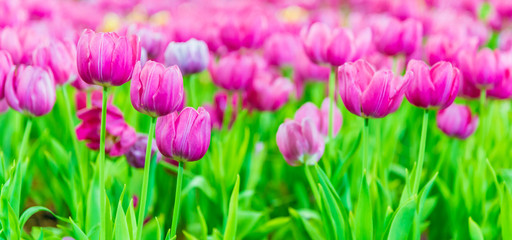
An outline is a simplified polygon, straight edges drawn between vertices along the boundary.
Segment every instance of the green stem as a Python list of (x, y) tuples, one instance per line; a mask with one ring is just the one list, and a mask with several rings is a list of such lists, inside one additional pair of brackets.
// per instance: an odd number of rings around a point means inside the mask
[(175, 200), (174, 205), (172, 220), (171, 231), (171, 238), (175, 236), (176, 236), (178, 220), (179, 218), (180, 211), (181, 191), (183, 175), (183, 162), (179, 160), (178, 172), (176, 188)]
[(196, 74), (192, 74), (187, 77), (187, 78), (189, 86), (189, 95), (187, 96), (190, 100), (189, 106), (195, 107), (197, 103), (196, 95), (195, 90), (196, 86), (196, 81), (197, 79)]
[(153, 137), (155, 133), (156, 117), (153, 117), (150, 122), (146, 152), (144, 168), (144, 173), (142, 189), (141, 196), (141, 203), (139, 209), (139, 214), (137, 224), (137, 239), (142, 239), (142, 230), (144, 219), (145, 214), (148, 189), (149, 178), (151, 165), (150, 162), (151, 161), (152, 143)]
[(103, 90), (102, 103), (101, 126), (100, 133), (99, 166), (100, 202), (101, 202), (100, 207), (100, 216), (101, 220), (100, 225), (100, 239), (106, 239), (106, 230), (105, 228), (107, 223), (106, 212), (106, 203), (105, 180), (105, 147), (106, 125), (106, 119), (107, 105), (108, 95), (107, 97), (108, 91), (107, 93), (108, 88), (104, 85)]
[(74, 128), (74, 124), (72, 112), (68, 95), (66, 90), (64, 86), (63, 85), (60, 89), (62, 92), (65, 104), (66, 110), (67, 119), (70, 126), (69, 131), (72, 140), (76, 158), (77, 162), (81, 165), (79, 170), (82, 178), (82, 182), (84, 190), (86, 189), (85, 185), (86, 186), (88, 174), (88, 165), (87, 161), (82, 161), (81, 159), (81, 155), (79, 151), (78, 139), (77, 138), (75, 134)]
[(31, 131), (32, 125), (32, 118), (28, 118), (25, 129), (19, 152), (18, 155), (18, 161), (23, 161), (25, 156), (24, 157), (26, 150), (27, 146), (29, 137)]
[(316, 185), (314, 180), (312, 176), (308, 165), (306, 164), (304, 164), (305, 168), (305, 174), (307, 178), (309, 184), (313, 193), (313, 195), (320, 211), (321, 211), (322, 207), (322, 203), (319, 192)]
[(369, 147), (368, 141), (369, 143), (369, 120), (368, 118), (364, 118), (363, 135), (363, 158), (362, 167), (361, 178), (362, 180), (365, 173), (365, 172), (369, 172), (370, 165), (369, 150), (368, 145)]
[(427, 132), (428, 122), (429, 110), (425, 108), (424, 112), (423, 119), (421, 136), (419, 152), (418, 158), (418, 162), (415, 174), (415, 178), (413, 188), (413, 192), (411, 193), (415, 194), (418, 193), (421, 177), (424, 159), (426, 143)]
[(333, 139), (333, 131), (334, 113), (333, 115), (334, 107), (334, 100), (335, 88), (336, 68), (334, 65), (331, 69), (331, 72), (329, 78), (329, 122), (328, 135), (328, 139), (329, 141)]
[[(482, 123), (480, 133), (480, 140), (482, 144), (480, 144), (480, 147), (483, 148), (485, 142), (486, 134), (486, 128), (487, 126), (485, 117), (486, 117), (486, 110), (485, 106), (486, 102), (486, 90), (484, 89), (481, 90), (480, 99), (480, 110), (479, 108), (480, 115), (480, 119)], [(484, 155), (483, 157), (485, 157), (485, 152)]]

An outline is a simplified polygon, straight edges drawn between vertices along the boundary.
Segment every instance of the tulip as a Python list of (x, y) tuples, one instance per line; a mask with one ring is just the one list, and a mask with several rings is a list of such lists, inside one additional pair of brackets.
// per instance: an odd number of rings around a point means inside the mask
[(246, 90), (251, 84), (257, 72), (260, 67), (260, 63), (261, 59), (253, 55), (242, 55), (238, 53), (231, 53), (221, 58), (218, 63), (211, 63), (209, 67), (210, 72), (213, 82), (217, 85), (227, 90)]
[(6, 79), (9, 73), (14, 66), (13, 63), (12, 59), (10, 55), (7, 51), (1, 50), (0, 51), (0, 100), (4, 99), (4, 88)]
[(500, 64), (500, 55), (498, 51), (494, 51), (487, 48), (485, 48), (478, 51), (471, 49), (466, 49), (460, 52), (458, 56), (458, 65), (465, 80), (470, 82), (479, 89), (489, 89), (502, 80), (503, 76), (503, 70)]
[(224, 119), (228, 106), (232, 111), (229, 124), (229, 128), (233, 124), (236, 118), (237, 114), (237, 108), (239, 99), (237, 92), (230, 97), (227, 93), (223, 92), (217, 92), (214, 97), (214, 101), (212, 105), (205, 105), (204, 107), (208, 112), (210, 116), (212, 125), (213, 128), (220, 129), (223, 127)]
[[(138, 134), (135, 142), (131, 147), (125, 154), (128, 163), (132, 166), (136, 168), (144, 168), (145, 166), (145, 161), (146, 149), (148, 141), (148, 136), (143, 134)], [(153, 142), (151, 146), (151, 156), (155, 156), (155, 153), (158, 154), (157, 149), (156, 143)]]
[(315, 124), (311, 118), (305, 118), (300, 122), (291, 120), (287, 120), (279, 126), (276, 137), (276, 141), (279, 149), (288, 164), (292, 166), (307, 165), (313, 165), (319, 161), (324, 152), (325, 144), (322, 136), (319, 132)]
[(179, 69), (176, 65), (166, 68), (163, 64), (152, 61), (148, 61), (143, 67), (139, 61), (135, 66), (131, 83), (130, 94), (132, 104), (136, 110), (152, 117), (164, 116), (174, 111), (176, 111), (183, 101), (183, 78)]
[[(126, 153), (136, 141), (136, 133), (134, 129), (125, 122), (122, 112), (111, 103), (111, 97), (107, 104), (106, 113), (106, 144), (105, 149), (106, 153), (113, 157), (120, 156)], [(78, 139), (86, 141), (86, 146), (93, 150), (98, 150), (100, 147), (100, 130), (102, 107), (102, 95), (99, 91), (91, 94), (91, 107), (80, 110), (77, 112), (78, 118), (82, 121), (75, 129)]]
[(82, 33), (77, 45), (77, 60), (78, 72), (83, 81), (89, 84), (94, 84), (102, 86), (119, 86), (129, 81), (133, 71), (134, 66), (140, 57), (140, 50), (139, 41), (134, 37), (128, 38), (123, 36), (121, 37), (116, 34), (111, 32), (107, 33), (97, 33), (88, 29)]
[(413, 77), (411, 78), (409, 86), (405, 94), (410, 103), (418, 107), (428, 109), (445, 108), (452, 104), (456, 97), (459, 90), (460, 77), (460, 73), (458, 69), (452, 66), (452, 63), (441, 61), (430, 67), (422, 61), (416, 60), (411, 60), (408, 64), (407, 70), (411, 72)]
[(288, 100), (290, 94), (293, 90), (293, 84), (287, 78), (281, 77), (277, 77), (270, 73), (266, 72), (260, 72), (256, 77), (256, 79), (253, 83), (251, 88), (247, 91), (247, 99), (249, 106), (256, 109), (260, 111), (275, 111), (282, 107)]
[(495, 84), (493, 88), (487, 90), (487, 96), (498, 99), (509, 99), (512, 95), (512, 52), (508, 52), (500, 55), (500, 60), (503, 64), (502, 63), (503, 71), (503, 78)]
[(229, 50), (237, 50), (241, 48), (259, 48), (268, 34), (271, 27), (267, 16), (259, 11), (248, 11), (245, 9), (241, 9), (240, 12), (235, 13), (236, 18), (230, 19), (222, 26), (219, 28), (221, 41)]
[(21, 65), (16, 69), (12, 68), (6, 79), (5, 88), (5, 97), (10, 107), (19, 112), (32, 116), (41, 116), (50, 112), (55, 104), (56, 98), (55, 85), (52, 74), (45, 71), (44, 69), (37, 67)]
[(17, 32), (12, 28), (5, 28), (0, 31), (0, 50), (4, 50), (6, 51), (11, 55), (13, 62), (17, 64), (20, 63), (23, 53), (23, 51), (19, 36)]
[(208, 47), (204, 41), (200, 41), (193, 38), (188, 41), (181, 43), (173, 42), (169, 43), (165, 52), (165, 63), (169, 66), (174, 65), (178, 65), (180, 69), (184, 75), (196, 73), (204, 71), (208, 65), (209, 60), (209, 56)]
[(437, 126), (447, 135), (451, 137), (455, 137), (461, 139), (465, 139), (474, 133), (478, 125), (479, 121), (478, 116), (472, 114), (470, 108), (466, 106), (457, 104), (452, 104), (451, 106), (438, 112), (436, 120), (437, 120)]
[[(308, 102), (301, 106), (297, 111), (294, 118), (296, 122), (301, 122), (305, 119), (308, 118), (312, 121), (314, 126), (316, 126), (318, 130), (324, 137), (328, 136), (329, 126), (329, 99), (327, 98), (323, 101), (320, 109), (312, 103)], [(341, 111), (337, 108), (335, 108), (334, 115), (333, 132), (333, 136), (336, 136), (340, 130), (342, 125), (342, 118)]]
[(0, 114), (4, 113), (5, 112), (9, 109), (9, 105), (8, 105), (6, 100), (5, 99), (1, 99), (3, 100), (0, 100)]
[(154, 28), (150, 26), (141, 26), (131, 25), (127, 30), (127, 35), (132, 36), (137, 36), (140, 40), (141, 51), (144, 51), (150, 60), (157, 60), (161, 55), (162, 50), (163, 50), (166, 39), (163, 33)]
[(281, 67), (288, 67), (293, 65), (297, 58), (301, 51), (300, 47), (300, 43), (298, 39), (294, 35), (287, 33), (280, 33), (272, 35), (268, 38), (264, 45), (264, 54), (265, 58), (270, 65)]
[(338, 68), (338, 74), (339, 92), (345, 106), (353, 114), (366, 118), (381, 118), (396, 111), (401, 104), (406, 89), (409, 83), (412, 72), (407, 72), (404, 77), (396, 76), (389, 70), (383, 70), (375, 71), (372, 65), (364, 60), (359, 60), (354, 63), (347, 63)]
[(57, 41), (53, 41), (48, 45), (37, 48), (33, 54), (33, 64), (40, 67), (45, 68), (52, 72), (55, 79), (56, 85), (63, 85), (76, 76), (76, 61), (74, 61), (76, 57), (76, 49), (74, 44), (70, 43), (64, 43)]
[(183, 175), (183, 165), (185, 161), (195, 161), (201, 159), (209, 148), (211, 135), (211, 121), (208, 112), (200, 106), (197, 111), (193, 108), (187, 107), (179, 113), (175, 112), (165, 116), (158, 118), (156, 126), (156, 140), (158, 148), (164, 156), (179, 162), (178, 168), (178, 172), (172, 223), (171, 226), (171, 237), (176, 235), (181, 197), (181, 187)]
[(416, 20), (412, 19), (408, 19), (402, 22), (392, 17), (384, 16), (376, 20), (373, 25), (374, 40), (377, 50), (385, 54), (390, 55), (404, 54), (408, 56), (412, 54), (421, 47), (421, 45), (423, 30), (422, 24)]

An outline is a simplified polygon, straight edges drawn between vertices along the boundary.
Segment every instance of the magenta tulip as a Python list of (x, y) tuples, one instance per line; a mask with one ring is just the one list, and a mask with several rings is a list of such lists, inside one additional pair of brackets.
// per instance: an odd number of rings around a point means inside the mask
[(338, 71), (339, 93), (346, 108), (353, 114), (366, 118), (381, 118), (396, 111), (399, 107), (403, 99), (404, 93), (409, 83), (412, 73), (408, 71), (404, 77), (396, 76), (388, 69), (375, 71), (374, 67), (364, 60), (359, 60), (354, 63), (347, 63), (339, 67)]
[(287, 78), (276, 76), (274, 74), (266, 72), (261, 72), (257, 74), (257, 75), (255, 80), (250, 88), (247, 93), (247, 99), (249, 106), (256, 109), (260, 111), (275, 111), (282, 107), (288, 100), (290, 95), (294, 88), (293, 84)]
[(0, 51), (0, 100), (4, 99), (4, 88), (7, 77), (9, 73), (14, 67), (14, 65), (12, 59), (10, 55), (7, 51), (1, 50)]
[(206, 153), (210, 145), (211, 131), (211, 121), (208, 112), (200, 106), (197, 111), (191, 107), (187, 107), (180, 112), (174, 112), (165, 116), (158, 118), (156, 125), (156, 133), (155, 137), (158, 148), (163, 155), (177, 161), (195, 161), (201, 159)]
[(251, 55), (242, 55), (238, 53), (233, 53), (222, 57), (218, 63), (211, 63), (209, 67), (210, 72), (213, 82), (217, 85), (227, 90), (244, 90), (248, 88), (251, 84), (260, 66), (260, 61), (263, 59), (259, 59), (257, 56)]
[(10, 107), (19, 112), (33, 116), (41, 116), (51, 112), (56, 100), (55, 84), (52, 74), (39, 67), (21, 65), (16, 69), (12, 68), (6, 79), (5, 88), (5, 97)]
[[(107, 105), (106, 114), (106, 128), (105, 153), (113, 157), (120, 156), (126, 153), (136, 141), (136, 133), (134, 129), (125, 122), (122, 112), (111, 103), (112, 98), (110, 98)], [(91, 101), (92, 102), (91, 107), (80, 110), (77, 112), (78, 118), (82, 121), (75, 129), (78, 140), (82, 140), (86, 141), (86, 146), (94, 150), (98, 150), (100, 147), (100, 136), (102, 104), (102, 95), (99, 91), (92, 94)]]
[(48, 45), (37, 48), (33, 54), (33, 59), (32, 61), (34, 65), (44, 68), (52, 72), (55, 79), (56, 85), (62, 85), (75, 78), (76, 74), (76, 49), (74, 44), (69, 42), (65, 43), (58, 41), (53, 41)]
[(278, 33), (274, 34), (268, 38), (264, 45), (264, 54), (265, 58), (270, 65), (281, 67), (289, 67), (293, 65), (297, 60), (298, 56), (302, 50), (300, 41), (297, 37), (291, 34), (287, 33)]
[(225, 113), (229, 103), (232, 113), (230, 119), (229, 128), (233, 124), (236, 118), (238, 109), (237, 110), (238, 104), (238, 93), (233, 94), (230, 98), (226, 92), (219, 92), (214, 95), (214, 100), (213, 104), (209, 105), (205, 105), (204, 107), (210, 115), (212, 127), (217, 129), (221, 129), (223, 124)]
[(152, 61), (149, 61), (142, 67), (140, 62), (137, 63), (134, 69), (130, 91), (131, 100), (132, 104), (136, 110), (152, 117), (164, 116), (178, 109), (182, 103), (184, 94), (183, 83), (183, 78), (179, 69), (176, 65), (166, 68), (163, 64)]
[(439, 111), (437, 115), (437, 125), (446, 135), (462, 139), (465, 139), (470, 136), (474, 132), (478, 125), (479, 120), (477, 115), (472, 115), (470, 108), (463, 105), (453, 104), (445, 109)]
[(375, 21), (373, 26), (374, 40), (377, 49), (381, 52), (388, 55), (395, 55), (399, 54), (410, 55), (420, 48), (423, 34), (423, 28), (421, 22), (413, 19), (408, 19), (403, 22), (395, 18), (387, 16), (382, 16)]
[(0, 31), (0, 50), (4, 50), (8, 52), (11, 56), (13, 62), (17, 64), (20, 63), (23, 54), (23, 50), (19, 36), (16, 30), (12, 28), (5, 28)]
[(406, 97), (411, 104), (421, 108), (430, 109), (445, 108), (452, 104), (456, 97), (459, 90), (460, 78), (460, 73), (458, 69), (452, 66), (452, 63), (441, 61), (437, 63), (430, 68), (427, 64), (422, 61), (416, 60), (411, 60), (408, 64), (407, 70), (413, 73), (412, 75), (409, 86), (405, 93)]
[(458, 66), (464, 78), (464, 80), (470, 82), (479, 89), (489, 89), (502, 80), (503, 76), (503, 70), (500, 64), (500, 55), (498, 51), (495, 51), (485, 48), (478, 51), (471, 49), (466, 49), (460, 52), (458, 56)]
[(324, 153), (325, 143), (322, 135), (318, 132), (317, 128), (311, 118), (306, 118), (299, 122), (291, 120), (287, 120), (279, 126), (276, 137), (276, 141), (279, 149), (288, 164), (292, 166), (297, 166), (305, 164), (308, 165), (313, 165), (318, 162)]
[[(294, 118), (298, 122), (302, 122), (305, 118), (310, 118), (313, 124), (324, 137), (328, 136), (329, 120), (329, 99), (327, 98), (323, 101), (320, 110), (317, 106), (310, 102), (308, 102), (301, 106), (297, 111)], [(333, 114), (334, 118), (333, 125), (333, 136), (336, 136), (340, 130), (342, 125), (342, 115), (340, 110), (335, 106)]]
[(123, 36), (119, 36), (115, 33), (97, 33), (88, 29), (82, 33), (77, 45), (77, 60), (78, 72), (80, 76), (86, 83), (104, 86), (119, 86), (129, 81), (136, 63), (140, 58), (140, 47), (138, 39), (134, 37), (128, 38)]

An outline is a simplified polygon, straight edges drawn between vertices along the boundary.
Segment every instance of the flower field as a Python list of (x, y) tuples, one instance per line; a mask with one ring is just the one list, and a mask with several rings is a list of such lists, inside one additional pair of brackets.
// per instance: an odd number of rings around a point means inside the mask
[(512, 37), (512, 1), (504, 0), (238, 0), (0, 0), (0, 239), (150, 240), (321, 239), (512, 239)]

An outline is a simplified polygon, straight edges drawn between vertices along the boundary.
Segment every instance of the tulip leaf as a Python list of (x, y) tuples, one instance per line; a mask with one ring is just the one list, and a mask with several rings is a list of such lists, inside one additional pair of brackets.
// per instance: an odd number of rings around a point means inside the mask
[(237, 221), (238, 201), (240, 178), (238, 174), (236, 180), (231, 196), (229, 205), (227, 222), (226, 227), (224, 234), (224, 240), (234, 240), (236, 236)]
[(393, 219), (389, 227), (388, 235), (387, 239), (391, 240), (396, 239), (406, 239), (411, 229), (413, 222), (415, 214), (416, 206), (416, 198), (412, 198), (404, 203), (398, 208), (394, 214)]
[(484, 238), (481, 230), (478, 224), (472, 220), (471, 216), (468, 221), (469, 225), (469, 231), (471, 239), (472, 240), (483, 240)]
[(356, 235), (357, 239), (365, 239), (372, 240), (373, 228), (372, 205), (370, 197), (369, 189), (367, 179), (366, 172), (365, 172), (362, 179), (361, 186), (358, 199), (359, 199), (355, 215), (356, 219)]

